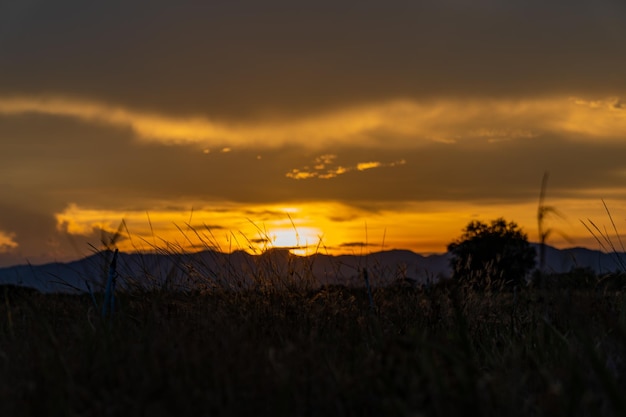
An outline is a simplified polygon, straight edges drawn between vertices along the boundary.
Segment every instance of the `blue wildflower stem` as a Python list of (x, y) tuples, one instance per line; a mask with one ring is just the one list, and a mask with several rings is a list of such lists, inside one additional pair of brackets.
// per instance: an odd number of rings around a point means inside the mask
[(105, 296), (103, 305), (102, 310), (102, 317), (105, 318), (114, 314), (114, 297), (117, 274), (116, 268), (118, 252), (117, 248), (114, 253), (113, 259), (110, 265), (108, 277), (106, 286), (105, 291)]

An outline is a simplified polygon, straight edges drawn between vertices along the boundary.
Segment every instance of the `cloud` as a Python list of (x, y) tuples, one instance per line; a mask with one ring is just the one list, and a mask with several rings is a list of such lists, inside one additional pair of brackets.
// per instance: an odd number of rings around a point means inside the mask
[(298, 169), (293, 169), (293, 170), (287, 173), (286, 176), (293, 179), (299, 180), (304, 179), (315, 178), (319, 176), (319, 172), (305, 172), (301, 171)]
[(342, 166), (333, 166), (334, 161), (338, 156), (333, 154), (328, 154), (315, 158), (315, 165), (312, 167), (306, 166), (301, 169), (295, 168), (285, 174), (289, 178), (297, 180), (301, 180), (314, 178), (325, 179), (330, 179), (352, 171), (362, 171), (384, 167), (393, 167), (405, 164), (407, 162), (403, 159), (389, 163), (382, 163), (378, 161), (359, 162), (355, 165), (346, 167)]
[(333, 162), (333, 160), (337, 158), (337, 155), (333, 154), (325, 154), (315, 158), (315, 162), (314, 169), (319, 170), (323, 170), (325, 167)]
[[(90, 235), (95, 231), (103, 231), (115, 234), (123, 224), (124, 214), (118, 211), (108, 210), (85, 209), (81, 208), (75, 203), (70, 203), (62, 213), (55, 214), (57, 226), (57, 230), (72, 235), (81, 235), (86, 236)], [(145, 218), (148, 219), (147, 215), (144, 213)]]
[[(574, 139), (621, 141), (626, 127), (626, 110), (617, 97), (600, 100), (563, 97), (518, 99), (455, 99), (423, 101), (395, 100), (341, 109), (297, 118), (269, 119), (236, 123), (216, 120), (203, 116), (176, 117), (139, 111), (92, 101), (50, 96), (0, 98), (0, 114), (7, 116), (33, 113), (74, 119), (87, 123), (131, 130), (139, 140), (170, 145), (195, 144), (205, 150), (215, 146), (225, 153), (235, 147), (254, 148), (276, 148), (288, 145), (317, 149), (335, 147), (342, 144), (360, 148), (415, 149), (429, 143), (441, 142), (451, 144), (465, 142), (483, 144), (506, 140), (524, 140), (544, 135), (567, 132)], [(327, 153), (314, 162), (318, 166), (329, 164), (334, 156)]]
[(341, 248), (355, 248), (353, 247), (362, 248), (371, 246), (375, 246), (374, 244), (365, 242), (344, 242), (346, 243), (342, 243), (338, 246)]
[(199, 208), (191, 213), (182, 212), (166, 208), (155, 208), (148, 213), (138, 210), (130, 211), (101, 210), (70, 204), (61, 212), (56, 213), (57, 228), (60, 233), (81, 238), (89, 236), (93, 242), (98, 242), (101, 234), (108, 239), (118, 231), (121, 219), (124, 219), (123, 236), (115, 241), (118, 248), (123, 251), (154, 250), (163, 247), (168, 250), (184, 250), (201, 247), (223, 250), (250, 249), (256, 250), (266, 248), (268, 244), (275, 246), (301, 248), (317, 243), (323, 233), (319, 222), (328, 222), (329, 213), (354, 213), (355, 209), (345, 205), (336, 203), (306, 203), (290, 205), (244, 204), (222, 203)]
[(241, 1), (208, 5), (192, 0), (180, 0), (175, 11), (164, 2), (153, 2), (150, 8), (135, 0), (125, 2), (124, 13), (116, 13), (110, 5), (72, 0), (53, 5), (43, 1), (28, 2), (29, 6), (3, 6), (0, 15), (0, 60), (3, 64), (0, 91), (14, 94), (49, 92), (95, 98), (104, 102), (122, 104), (127, 108), (159, 110), (162, 114), (209, 114), (212, 118), (256, 116), (265, 112), (304, 115), (398, 98), (417, 100), (438, 96), (491, 97), (560, 94), (617, 94), (625, 92), (623, 41), (626, 34), (625, 2), (604, 0), (596, 2), (570, 0), (511, 2), (480, 0), (472, 2), (428, 0), (413, 2), (390, 0), (383, 4), (322, 0), (307, 4), (282, 1)]
[(362, 162), (357, 164), (356, 168), (358, 171), (362, 171), (370, 169), (377, 168), (381, 166), (380, 162), (369, 161), (371, 162)]
[(318, 176), (319, 178), (324, 179), (328, 179), (337, 177), (337, 176), (345, 174), (347, 172), (353, 170), (350, 168), (346, 168), (342, 166), (335, 167), (337, 168), (327, 170), (326, 173), (320, 174)]
[(19, 246), (15, 239), (16, 237), (16, 233), (7, 232), (0, 229), (0, 252), (9, 252)]

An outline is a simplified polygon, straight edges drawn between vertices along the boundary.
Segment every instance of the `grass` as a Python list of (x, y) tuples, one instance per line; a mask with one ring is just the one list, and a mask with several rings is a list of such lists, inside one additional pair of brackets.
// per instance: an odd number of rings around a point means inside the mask
[(518, 293), (480, 293), (444, 284), (428, 288), (372, 287), (373, 312), (365, 288), (325, 287), (321, 289), (287, 289), (269, 292), (261, 288), (233, 291), (228, 289), (182, 293), (162, 290), (120, 293), (116, 300), (117, 313), (111, 322), (103, 322), (89, 295), (44, 295), (6, 287), (0, 309), (0, 414), (15, 416), (38, 415), (90, 416), (129, 415), (193, 415), (378, 416), (521, 415), (581, 416), (624, 415), (626, 331), (623, 310), (626, 295), (618, 291), (522, 291)]
[[(310, 257), (307, 261), (278, 260), (287, 252), (267, 250), (250, 266), (248, 275), (238, 276), (228, 262), (215, 271), (208, 264), (189, 263), (181, 247), (157, 247), (155, 238), (154, 252), (171, 256), (178, 261), (162, 276), (152, 276), (146, 263), (145, 277), (127, 277), (115, 296), (115, 314), (103, 319), (101, 310), (104, 294), (44, 294), (13, 286), (0, 287), (0, 415), (5, 416), (181, 416), (260, 415), (283, 416), (626, 416), (626, 297), (623, 274), (597, 278), (584, 269), (550, 277), (552, 284), (512, 291), (473, 290), (448, 281), (415, 287), (398, 275), (398, 285), (379, 285), (376, 265), (359, 265), (364, 281), (354, 287), (315, 285)], [(116, 239), (125, 228), (124, 223), (105, 245), (101, 275), (105, 279)], [(209, 250), (214, 248), (211, 234), (187, 227)], [(176, 276), (188, 278), (186, 287), (172, 287)], [(609, 244), (606, 232), (595, 228), (598, 237)], [(549, 213), (541, 197), (539, 213)]]

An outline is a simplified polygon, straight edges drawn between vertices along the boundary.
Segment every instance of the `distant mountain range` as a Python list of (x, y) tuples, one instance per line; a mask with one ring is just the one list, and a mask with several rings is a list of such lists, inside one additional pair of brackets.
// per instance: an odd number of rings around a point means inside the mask
[[(205, 286), (224, 285), (236, 288), (248, 286), (254, 283), (270, 283), (286, 285), (303, 280), (310, 280), (318, 284), (336, 284), (349, 285), (363, 282), (361, 271), (366, 268), (372, 285), (387, 284), (399, 279), (407, 279), (419, 282), (435, 281), (450, 275), (449, 254), (437, 254), (425, 256), (406, 250), (392, 250), (363, 255), (344, 255), (334, 256), (319, 254), (303, 257), (292, 255), (286, 250), (274, 249), (260, 255), (252, 255), (242, 251), (238, 251), (228, 254), (212, 251), (207, 251), (190, 254), (132, 254), (120, 253), (117, 260), (118, 285), (122, 287), (152, 288), (156, 286), (177, 289)], [(11, 284), (35, 288), (43, 292), (71, 292), (102, 291), (114, 253), (103, 251), (74, 262), (37, 265), (24, 265), (0, 268), (0, 284)], [(547, 245), (545, 269), (550, 272), (567, 272), (576, 267), (592, 268), (597, 274), (625, 270), (620, 263), (622, 258), (626, 263), (626, 254), (610, 254), (584, 248), (557, 249)]]

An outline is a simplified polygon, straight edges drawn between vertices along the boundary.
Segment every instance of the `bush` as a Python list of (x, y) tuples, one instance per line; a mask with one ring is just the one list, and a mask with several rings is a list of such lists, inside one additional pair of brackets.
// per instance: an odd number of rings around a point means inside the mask
[(450, 262), (453, 270), (453, 277), (460, 282), (467, 283), (476, 288), (511, 288), (522, 283), (528, 273), (535, 265), (536, 250), (528, 243), (527, 235), (523, 233), (516, 223), (512, 222), (507, 223), (502, 217), (488, 224), (478, 221), (472, 221), (466, 226), (461, 237), (449, 244), (448, 251), (453, 255)]

